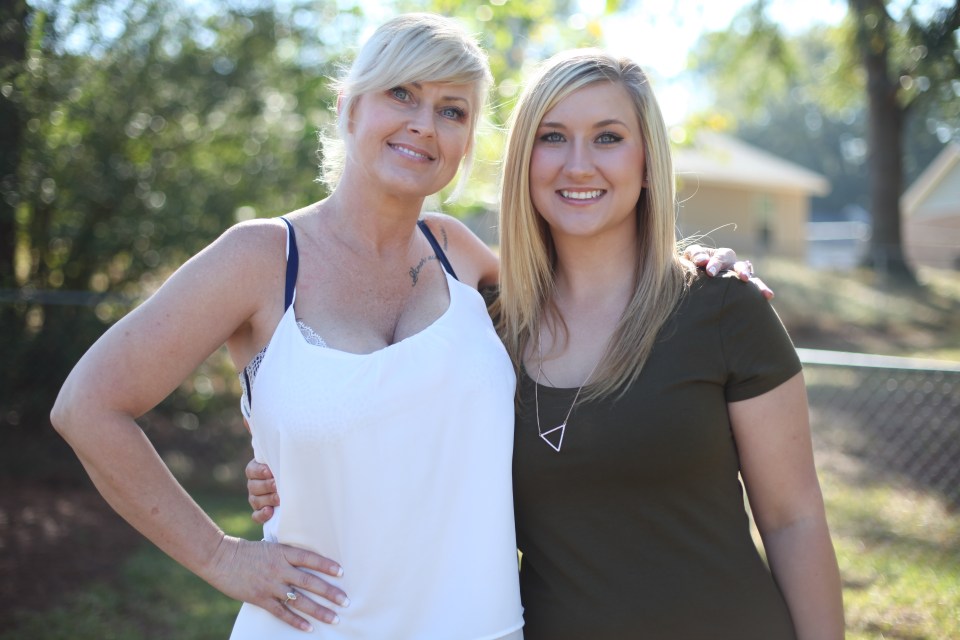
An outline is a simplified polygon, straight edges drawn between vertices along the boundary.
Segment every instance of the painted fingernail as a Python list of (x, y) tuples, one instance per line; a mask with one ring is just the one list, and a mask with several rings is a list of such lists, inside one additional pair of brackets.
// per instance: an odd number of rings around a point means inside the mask
[(313, 627), (309, 623), (303, 622), (300, 625), (301, 630), (305, 632), (313, 632)]
[(712, 276), (716, 275), (718, 271), (718, 269), (717, 265), (711, 265), (707, 267), (707, 269), (708, 273)]
[(328, 616), (328, 620), (330, 624), (338, 624), (340, 621), (339, 615), (334, 614), (330, 616)]
[(350, 604), (350, 599), (343, 595), (339, 595), (336, 599), (336, 601), (339, 605), (343, 607), (348, 607)]

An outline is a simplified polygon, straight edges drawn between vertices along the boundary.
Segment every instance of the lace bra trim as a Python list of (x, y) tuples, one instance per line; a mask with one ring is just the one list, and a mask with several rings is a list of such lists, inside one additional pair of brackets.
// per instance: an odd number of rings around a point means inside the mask
[[(257, 373), (266, 353), (267, 348), (266, 346), (258, 352), (239, 375), (242, 391), (243, 402), (246, 403), (249, 396), (249, 391), (247, 387), (247, 379), (251, 386), (256, 378)], [(299, 319), (296, 322), (297, 326), (305, 340), (308, 344), (319, 347), (324, 348), (328, 347), (324, 339), (303, 321)]]
[(301, 332), (301, 333), (308, 343), (312, 345), (325, 348), (328, 346), (321, 336), (318, 334), (302, 320), (298, 319), (297, 321), (297, 325)]

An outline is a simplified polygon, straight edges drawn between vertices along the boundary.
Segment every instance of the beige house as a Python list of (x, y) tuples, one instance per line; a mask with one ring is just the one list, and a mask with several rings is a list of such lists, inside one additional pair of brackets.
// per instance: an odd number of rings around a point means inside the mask
[(907, 260), (915, 266), (919, 265), (951, 269), (960, 269), (960, 143), (950, 142), (906, 191), (901, 198), (901, 219), (904, 247)]
[(826, 195), (830, 189), (829, 181), (823, 176), (727, 135), (705, 131), (698, 133), (693, 145), (678, 147), (675, 151), (675, 169), (678, 176), (679, 230), (681, 237), (706, 235), (704, 245), (733, 247), (742, 256), (758, 256), (771, 252), (786, 257), (805, 259), (807, 243), (807, 226), (810, 210), (810, 197)]

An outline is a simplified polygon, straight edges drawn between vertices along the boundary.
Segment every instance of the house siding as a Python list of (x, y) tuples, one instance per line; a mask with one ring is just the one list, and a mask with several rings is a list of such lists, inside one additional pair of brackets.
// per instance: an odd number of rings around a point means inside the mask
[(809, 199), (805, 194), (782, 192), (765, 192), (754, 189), (707, 185), (694, 186), (683, 183), (678, 195), (679, 207), (678, 224), (681, 237), (705, 235), (702, 244), (733, 247), (741, 256), (761, 256), (768, 252), (784, 257), (804, 259), (806, 255), (806, 225), (809, 215)]
[[(931, 169), (936, 175), (935, 180), (924, 180), (925, 175), (918, 179), (920, 197), (904, 198), (903, 225), (903, 241), (907, 260), (913, 265), (947, 269), (960, 269), (960, 158), (957, 147), (944, 149), (944, 156), (931, 163)], [(945, 163), (937, 166), (938, 160)]]

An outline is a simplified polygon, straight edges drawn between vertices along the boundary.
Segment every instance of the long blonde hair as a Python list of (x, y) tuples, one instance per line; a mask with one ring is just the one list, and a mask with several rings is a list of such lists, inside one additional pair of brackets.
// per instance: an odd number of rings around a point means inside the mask
[(336, 126), (321, 135), (323, 157), (320, 180), (332, 191), (339, 181), (346, 161), (344, 143), (350, 118), (357, 100), (363, 94), (387, 90), (395, 86), (416, 82), (461, 83), (474, 85), (475, 104), (470, 113), (470, 138), (454, 196), (461, 190), (472, 164), (475, 131), (492, 79), (487, 56), (474, 37), (469, 34), (453, 19), (430, 13), (407, 13), (393, 18), (379, 27), (363, 46), (353, 64), (333, 85), (340, 97)]
[[(568, 95), (591, 84), (608, 81), (621, 85), (632, 98), (644, 143), (647, 173), (637, 208), (638, 263), (634, 266), (635, 291), (616, 327), (593, 381), (584, 389), (583, 400), (595, 399), (626, 390), (641, 372), (659, 332), (675, 308), (694, 273), (692, 265), (677, 255), (675, 179), (667, 130), (657, 101), (643, 70), (630, 59), (620, 59), (598, 49), (580, 49), (563, 53), (548, 59), (522, 93), (512, 115), (503, 169), (500, 209), (501, 288), (494, 311), (501, 337), (518, 371), (526, 348), (535, 337), (554, 296), (556, 253), (548, 225), (534, 207), (530, 194), (530, 161), (538, 127), (545, 114)], [(562, 332), (567, 332), (561, 317), (556, 314)]]

